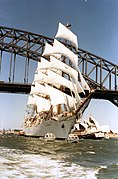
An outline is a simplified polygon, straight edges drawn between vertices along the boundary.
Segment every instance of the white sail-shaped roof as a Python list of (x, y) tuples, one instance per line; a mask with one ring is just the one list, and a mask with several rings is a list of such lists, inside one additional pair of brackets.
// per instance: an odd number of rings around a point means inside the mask
[(57, 40), (55, 38), (53, 47), (52, 51), (52, 55), (56, 54), (60, 54), (64, 56), (69, 58), (72, 63), (75, 67), (77, 70), (78, 68), (78, 56), (75, 54), (64, 45)]
[(85, 119), (84, 118), (84, 122), (88, 127), (91, 126), (91, 122), (90, 122)]
[(37, 110), (39, 113), (45, 111), (49, 111), (49, 110), (51, 106), (50, 101), (42, 97), (35, 95), (34, 96), (36, 102), (37, 108)]
[(98, 131), (99, 129), (100, 131), (100, 126), (97, 120), (95, 119), (91, 116), (89, 118), (89, 123), (90, 121), (93, 125), (94, 124)]
[(79, 93), (78, 95), (79, 92), (77, 88), (78, 86), (78, 88), (81, 87), (75, 84), (63, 77), (57, 74), (50, 70), (48, 70), (49, 81), (54, 85), (57, 84), (64, 86), (68, 88), (75, 93), (76, 99), (79, 100), (80, 100)]
[(32, 105), (30, 106), (35, 105), (36, 105), (34, 97), (31, 95), (29, 95), (27, 105), (29, 106)]
[(59, 23), (59, 25), (57, 33), (55, 37), (56, 38), (62, 38), (70, 41), (75, 48), (78, 49), (78, 45), (77, 36), (66, 27), (61, 23)]
[(82, 75), (78, 67), (79, 76), (80, 82), (82, 86), (83, 89), (89, 91), (90, 93), (90, 88), (85, 80)]
[(84, 127), (82, 128), (87, 129), (88, 125), (85, 123), (80, 123), (81, 127)]
[(77, 102), (75, 98), (68, 95), (55, 88), (52, 87), (46, 84), (45, 84), (47, 89), (50, 96), (52, 106), (53, 105), (64, 104), (69, 108), (74, 107), (76, 102)]

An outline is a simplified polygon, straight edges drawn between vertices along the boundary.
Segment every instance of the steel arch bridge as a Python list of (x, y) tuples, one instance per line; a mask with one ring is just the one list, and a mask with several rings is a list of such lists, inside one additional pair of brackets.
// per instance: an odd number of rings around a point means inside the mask
[[(32, 80), (30, 78), (34, 75), (30, 73), (30, 69), (32, 65), (32, 62), (39, 62), (45, 45), (45, 41), (52, 45), (53, 39), (48, 37), (33, 33), (17, 29), (4, 27), (0, 26), (0, 92), (17, 93), (24, 93), (26, 94), (30, 92), (31, 84)], [(79, 48), (78, 51), (78, 65), (84, 77), (87, 81), (90, 86), (95, 91), (91, 94), (90, 98), (106, 99), (110, 101), (118, 107), (118, 65), (112, 63), (102, 58), (87, 51), (83, 50)], [(21, 61), (23, 62), (22, 71), (22, 77), (17, 82), (17, 73), (20, 73), (19, 68)], [(37, 66), (33, 64), (35, 69)], [(3, 69), (7, 66), (5, 70)]]

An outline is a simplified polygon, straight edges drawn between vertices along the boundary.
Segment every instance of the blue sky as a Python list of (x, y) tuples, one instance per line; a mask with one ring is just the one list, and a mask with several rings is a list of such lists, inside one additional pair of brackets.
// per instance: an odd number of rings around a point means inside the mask
[[(0, 0), (0, 26), (4, 26), (11, 27), (32, 32), (51, 37), (55, 36), (57, 30), (58, 22), (62, 22), (65, 25), (68, 21), (72, 26), (72, 31), (78, 36), (79, 42), (79, 47), (102, 57), (118, 65), (118, 49), (117, 51), (118, 45), (118, 0), (19, 0)], [(5, 128), (21, 128), (25, 112), (27, 99), (27, 95), (22, 95), (4, 94), (0, 93), (0, 126), (2, 126), (2, 120)], [(98, 100), (92, 100), (89, 106), (84, 115), (87, 119), (90, 114), (99, 121), (100, 125), (106, 124), (110, 125), (110, 129), (118, 129), (118, 108), (108, 101)]]

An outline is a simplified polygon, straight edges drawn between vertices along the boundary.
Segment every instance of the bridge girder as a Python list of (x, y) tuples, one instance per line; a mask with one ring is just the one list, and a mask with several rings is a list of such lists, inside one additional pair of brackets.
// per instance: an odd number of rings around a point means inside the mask
[(42, 53), (44, 49), (45, 44), (46, 42), (52, 44), (53, 41), (54, 40), (48, 37), (42, 36), (38, 34), (35, 34), (30, 32), (22, 31), (17, 29), (11, 28), (1, 27), (0, 25), (0, 49), (1, 51), (5, 51), (16, 54), (23, 56), (36, 61), (40, 61), (40, 58)]
[[(78, 52), (79, 66), (81, 66), (81, 70), (86, 79), (87, 80), (91, 82), (89, 83), (94, 83), (94, 85), (101, 89), (116, 90), (118, 90), (118, 65), (114, 64), (113, 63), (108, 61), (103, 58), (86, 51), (81, 49), (78, 49)], [(105, 85), (106, 81), (108, 82), (108, 86), (106, 88)], [(91, 77), (93, 73), (93, 71), (95, 75), (92, 79)], [(91, 64), (91, 68), (90, 66)]]
[[(91, 87), (93, 89), (106, 91), (116, 91), (116, 93), (112, 97), (108, 99), (116, 105), (118, 104), (118, 100), (116, 96), (118, 96), (118, 66), (102, 58), (84, 50), (79, 48), (78, 51), (78, 65), (83, 75)], [(26, 58), (27, 64), (29, 63), (29, 60), (40, 61), (40, 58), (43, 52), (45, 45), (46, 42), (50, 44), (54, 43), (53, 42), (53, 39), (48, 37), (33, 33), (24, 31), (18, 29), (3, 27), (0, 26), (0, 52), (1, 50), (0, 57), (0, 69), (1, 71), (2, 62), (2, 58), (3, 52), (8, 52), (10, 53), (12, 58), (11, 57), (11, 61), (14, 55), (14, 62), (15, 64), (16, 55), (18, 55), (22, 56)], [(13, 74), (12, 83), (14, 83), (14, 74)], [(28, 83), (28, 80), (25, 80), (24, 83)], [(26, 71), (27, 75), (28, 77), (28, 71), (27, 73)], [(15, 73), (15, 70), (12, 72)], [(14, 63), (14, 67), (15, 69), (15, 65)], [(8, 81), (11, 82), (11, 80)], [(106, 98), (107, 99), (107, 95)]]

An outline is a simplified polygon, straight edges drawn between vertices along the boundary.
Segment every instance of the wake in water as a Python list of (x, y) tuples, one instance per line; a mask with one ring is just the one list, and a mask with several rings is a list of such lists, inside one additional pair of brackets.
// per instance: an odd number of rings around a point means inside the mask
[(73, 163), (66, 162), (62, 160), (57, 160), (49, 158), (51, 157), (41, 155), (33, 154), (23, 154), (22, 151), (19, 150), (0, 148), (0, 164), (1, 162), (0, 169), (0, 178), (3, 179), (12, 178), (10, 179), (16, 178), (14, 179), (28, 178), (26, 179), (33, 178), (37, 179), (44, 178), (56, 179), (67, 178), (74, 179), (78, 178), (83, 179), (94, 179), (96, 178), (95, 175), (97, 172), (98, 171), (93, 169), (93, 170), (89, 168), (85, 168)]
[(116, 179), (118, 175), (118, 139), (102, 140), (88, 140), (78, 141), (80, 142), (75, 144), (73, 143), (68, 143), (65, 141), (58, 141), (50, 142), (42, 141), (37, 138), (29, 138), (14, 136), (8, 136), (0, 137), (0, 179), (48, 179), (101, 179)]

